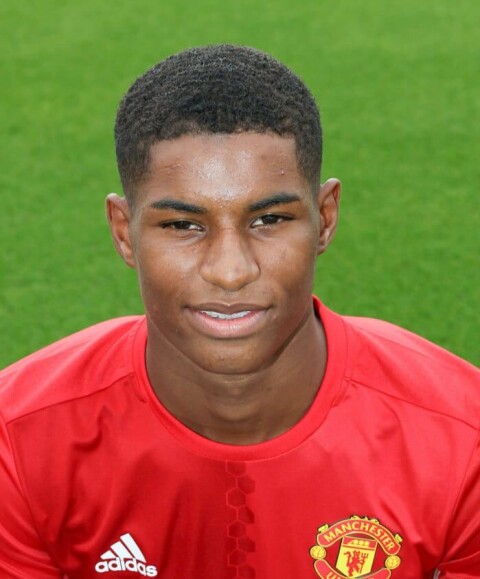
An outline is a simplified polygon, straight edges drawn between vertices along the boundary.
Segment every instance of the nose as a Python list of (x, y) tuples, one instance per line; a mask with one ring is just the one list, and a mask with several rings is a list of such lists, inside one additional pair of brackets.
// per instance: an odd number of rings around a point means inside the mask
[(210, 241), (205, 250), (205, 254), (200, 267), (200, 274), (205, 281), (230, 292), (237, 291), (256, 280), (260, 274), (260, 268), (254, 256), (248, 240), (244, 239), (240, 233), (232, 228), (219, 231)]

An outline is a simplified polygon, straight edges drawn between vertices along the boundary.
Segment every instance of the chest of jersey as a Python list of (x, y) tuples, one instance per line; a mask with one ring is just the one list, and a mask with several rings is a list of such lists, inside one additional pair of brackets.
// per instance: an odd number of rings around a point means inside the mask
[[(430, 577), (443, 549), (446, 509), (441, 507), (449, 504), (448, 483), (455, 487), (455, 465), (445, 471), (445, 446), (455, 441), (431, 439), (432, 427), (415, 407), (400, 408), (393, 402), (373, 403), (363, 391), (349, 390), (349, 395), (329, 413), (322, 425), (307, 439), (281, 452), (265, 452), (254, 446), (235, 458), (219, 444), (213, 454), (201, 446), (186, 445), (162, 424), (148, 406), (127, 393), (106, 405), (100, 398), (74, 402), (69, 410), (52, 408), (24, 423), (16, 438), (18, 456), (26, 456), (29, 448), (27, 489), (35, 519), (54, 558), (71, 579), (159, 576), (166, 579), (191, 578), (199, 579), (255, 577), (265, 579), (371, 577), (400, 579)], [(38, 437), (39, 431), (50, 435)]]

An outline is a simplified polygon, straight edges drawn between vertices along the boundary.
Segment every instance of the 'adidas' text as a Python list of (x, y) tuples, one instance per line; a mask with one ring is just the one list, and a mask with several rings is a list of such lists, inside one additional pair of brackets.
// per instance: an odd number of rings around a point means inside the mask
[(126, 570), (136, 572), (143, 576), (154, 577), (158, 574), (155, 566), (150, 565), (146, 566), (146, 565), (133, 559), (127, 560), (116, 558), (114, 560), (97, 562), (95, 569), (98, 573), (103, 573), (111, 571), (124, 571)]
[(96, 573), (103, 573), (119, 571), (129, 571), (134, 572), (146, 577), (156, 577), (158, 574), (157, 568), (152, 565), (147, 565), (145, 557), (131, 535), (128, 532), (120, 537), (121, 540), (111, 546), (110, 550), (106, 551), (101, 557), (102, 561), (99, 561), (95, 566)]

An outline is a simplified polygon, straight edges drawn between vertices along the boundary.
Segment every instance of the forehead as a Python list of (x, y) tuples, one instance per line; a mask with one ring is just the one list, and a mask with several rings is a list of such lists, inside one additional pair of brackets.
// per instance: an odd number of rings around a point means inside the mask
[(182, 196), (192, 194), (202, 198), (216, 200), (231, 200), (265, 194), (274, 191), (300, 191), (308, 188), (308, 182), (299, 171), (294, 138), (255, 133), (240, 133), (231, 135), (204, 134), (200, 135), (185, 135), (172, 140), (156, 142), (151, 148), (148, 173), (137, 189), (139, 196), (159, 195), (163, 192)]

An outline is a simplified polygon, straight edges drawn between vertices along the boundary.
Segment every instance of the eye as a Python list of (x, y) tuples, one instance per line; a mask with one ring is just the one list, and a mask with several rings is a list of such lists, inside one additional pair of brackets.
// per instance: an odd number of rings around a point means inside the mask
[(283, 222), (292, 220), (292, 217), (282, 215), (274, 214), (265, 214), (255, 219), (252, 223), (252, 227), (271, 226), (276, 225)]
[(173, 222), (162, 223), (161, 226), (164, 229), (170, 229), (178, 231), (200, 231), (203, 229), (200, 225), (190, 221), (184, 220), (171, 221)]

